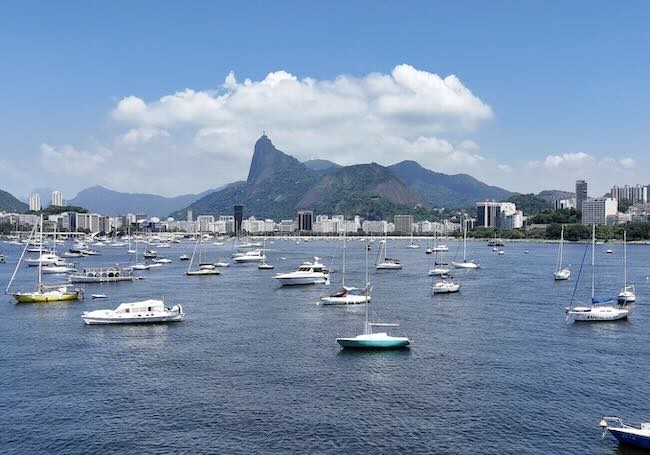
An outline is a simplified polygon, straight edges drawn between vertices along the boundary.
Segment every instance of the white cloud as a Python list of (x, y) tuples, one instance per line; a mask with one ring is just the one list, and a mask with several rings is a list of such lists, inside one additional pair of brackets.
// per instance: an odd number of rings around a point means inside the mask
[(118, 142), (125, 146), (133, 148), (134, 147), (141, 144), (145, 144), (156, 138), (163, 137), (168, 137), (169, 133), (165, 129), (147, 128), (131, 128), (124, 134), (118, 138)]
[(43, 143), (40, 147), (40, 155), (41, 165), (50, 171), (58, 172), (67, 176), (86, 176), (90, 173), (100, 170), (107, 162), (111, 156), (111, 152), (107, 149), (99, 148), (95, 151), (79, 150), (70, 145), (66, 145), (58, 147)]
[(593, 161), (593, 157), (583, 152), (579, 152), (577, 153), (565, 153), (561, 155), (548, 155), (544, 161), (544, 165), (547, 169), (551, 169), (561, 167), (574, 167), (572, 168), (583, 166)]

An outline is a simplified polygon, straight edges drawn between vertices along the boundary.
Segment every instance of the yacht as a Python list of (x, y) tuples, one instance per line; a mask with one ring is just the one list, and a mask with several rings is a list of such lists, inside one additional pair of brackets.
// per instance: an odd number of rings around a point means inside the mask
[(143, 257), (146, 258), (153, 258), (157, 257), (157, 252), (156, 250), (148, 249), (143, 253)]
[(432, 286), (432, 290), (434, 294), (454, 293), (460, 291), (460, 284), (456, 283), (450, 278), (446, 278), (441, 281), (437, 282)]
[(449, 274), (450, 270), (450, 269), (438, 266), (435, 266), (435, 267), (429, 270), (428, 275), (431, 276), (443, 276)]
[(633, 424), (624, 422), (620, 417), (606, 417), (600, 421), (599, 425), (603, 432), (602, 437), (605, 437), (607, 430), (622, 445), (634, 447), (642, 449), (650, 449), (650, 423)]
[(38, 267), (39, 265), (46, 266), (60, 265), (61, 266), (70, 265), (60, 259), (59, 256), (53, 253), (45, 253), (34, 259), (33, 258), (25, 259), (26, 264), (31, 267)]
[(66, 266), (62, 266), (53, 265), (49, 266), (43, 266), (42, 269), (42, 273), (47, 274), (63, 274), (72, 272), (76, 272), (76, 269), (72, 267)]
[(128, 281), (132, 281), (133, 277), (130, 270), (123, 269), (119, 267), (98, 267), (96, 268), (90, 268), (84, 269), (80, 272), (71, 274), (69, 278), (72, 283), (104, 283)]
[(233, 254), (233, 259), (236, 263), (259, 262), (263, 261), (265, 258), (265, 254), (260, 250), (253, 250), (243, 253), (237, 253)]
[(176, 305), (171, 308), (165, 308), (163, 300), (146, 300), (141, 302), (124, 303), (120, 304), (115, 310), (106, 309), (83, 312), (81, 316), (85, 324), (91, 325), (100, 324), (127, 324), (150, 323), (177, 322), (184, 320), (184, 313), (181, 304)]
[(326, 267), (320, 262), (320, 258), (315, 257), (313, 262), (305, 261), (295, 272), (283, 273), (275, 275), (273, 278), (279, 280), (282, 286), (297, 285), (324, 284), (329, 284), (329, 273)]

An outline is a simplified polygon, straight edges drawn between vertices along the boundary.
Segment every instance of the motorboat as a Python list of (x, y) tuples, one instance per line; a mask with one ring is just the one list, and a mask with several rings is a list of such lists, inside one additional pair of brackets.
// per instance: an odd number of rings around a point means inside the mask
[(94, 299), (103, 299), (107, 298), (107, 295), (103, 294), (91, 294), (91, 298)]
[(634, 285), (627, 285), (620, 291), (617, 297), (618, 302), (621, 304), (635, 303), (636, 299), (635, 289)]
[(68, 258), (79, 258), (83, 256), (80, 252), (71, 252), (70, 251), (62, 253), (62, 256)]
[(643, 449), (650, 449), (650, 423), (644, 423), (636, 424), (624, 422), (622, 418), (604, 416), (600, 422), (599, 425), (603, 433), (603, 438), (608, 431), (620, 444)]
[(58, 255), (51, 253), (45, 253), (36, 258), (29, 258), (24, 260), (26, 264), (31, 267), (38, 267), (39, 265), (46, 266), (56, 265), (62, 262)]
[(160, 258), (158, 259), (153, 259), (153, 261), (152, 262), (160, 264), (168, 264), (172, 262), (173, 261), (167, 258)]
[(138, 263), (131, 266), (129, 267), (133, 270), (140, 270), (140, 271), (144, 270), (148, 270), (151, 268), (151, 264), (142, 263)]
[(435, 267), (429, 270), (428, 275), (431, 276), (443, 276), (449, 274), (450, 270), (446, 268), (438, 266), (435, 266)]
[(157, 252), (156, 250), (148, 249), (143, 253), (143, 257), (146, 258), (156, 258), (157, 256)]
[(216, 267), (230, 267), (230, 262), (224, 261), (218, 261), (213, 264)]
[(329, 283), (329, 272), (325, 266), (320, 262), (320, 258), (314, 257), (314, 262), (307, 261), (303, 262), (297, 270), (293, 272), (277, 274), (273, 278), (279, 280), (282, 286), (298, 285), (327, 284)]
[(236, 253), (232, 255), (233, 260), (237, 263), (260, 262), (264, 260), (266, 256), (261, 250), (252, 250), (244, 253)]
[(133, 277), (130, 270), (128, 270), (116, 266), (112, 267), (107, 267), (85, 268), (80, 272), (71, 274), (69, 278), (72, 283), (106, 283), (128, 281), (132, 281)]
[(274, 269), (274, 266), (272, 264), (264, 263), (259, 263), (257, 267), (260, 270), (270, 270)]
[(425, 250), (425, 254), (427, 254), (428, 255), (433, 253), (433, 248), (428, 248)]
[(184, 254), (179, 257), (180, 262), (181, 261), (188, 261), (190, 260), (190, 256), (185, 254)]
[(443, 244), (440, 244), (433, 247), (432, 250), (433, 253), (437, 253), (448, 252), (449, 250), (447, 246)]
[(76, 272), (76, 269), (72, 267), (66, 266), (62, 266), (53, 265), (49, 266), (43, 266), (42, 269), (42, 273), (49, 274), (63, 274), (72, 272)]
[(433, 293), (436, 294), (454, 293), (460, 291), (461, 284), (455, 283), (452, 279), (448, 278), (441, 281), (437, 282), (433, 284), (432, 289)]
[(499, 255), (503, 255), (505, 254), (504, 250), (499, 250), (497, 254)]
[(613, 252), (613, 250), (609, 249), (608, 248), (605, 252), (608, 254), (612, 254)]
[(201, 268), (197, 270), (190, 270), (186, 271), (186, 275), (189, 276), (203, 276), (220, 275), (221, 273), (219, 270), (213, 267), (214, 268)]
[(175, 305), (171, 308), (165, 308), (163, 300), (152, 300), (143, 301), (120, 304), (115, 310), (106, 309), (83, 312), (81, 316), (85, 324), (91, 325), (106, 324), (129, 324), (178, 322), (184, 320), (184, 313), (181, 304)]
[(101, 255), (101, 253), (97, 251), (93, 250), (85, 249), (86, 250), (81, 250), (81, 254), (84, 256), (94, 256)]

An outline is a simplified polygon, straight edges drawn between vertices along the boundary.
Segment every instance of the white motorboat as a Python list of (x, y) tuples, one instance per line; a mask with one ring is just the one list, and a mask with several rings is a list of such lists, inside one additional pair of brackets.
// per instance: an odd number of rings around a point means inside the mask
[(52, 253), (45, 253), (34, 259), (33, 258), (29, 258), (24, 261), (28, 266), (33, 267), (38, 267), (39, 265), (46, 266), (50, 266), (55, 265), (59, 262), (61, 262), (61, 260), (56, 254)]
[(260, 270), (270, 270), (274, 269), (274, 266), (272, 264), (264, 263), (259, 263), (257, 267)]
[(627, 282), (627, 248), (626, 231), (624, 231), (624, 285), (618, 295), (618, 302), (622, 304), (634, 303), (636, 300), (635, 288), (634, 285), (629, 285)]
[(449, 274), (450, 270), (446, 268), (438, 266), (435, 266), (435, 267), (429, 270), (428, 275), (431, 276), (441, 276)]
[(621, 444), (625, 446), (634, 447), (642, 449), (650, 449), (650, 423), (639, 423), (641, 424), (625, 423), (620, 417), (610, 417), (606, 416), (600, 421), (599, 425), (603, 432), (602, 437), (604, 437), (607, 431)]
[(595, 225), (592, 225), (592, 250), (591, 267), (592, 271), (591, 294), (591, 305), (587, 306), (573, 306), (573, 299), (578, 285), (579, 277), (576, 283), (569, 307), (566, 308), (566, 313), (567, 321), (576, 322), (603, 322), (623, 320), (628, 318), (632, 311), (633, 305), (628, 305), (622, 306), (617, 303), (616, 297), (606, 296), (595, 296)]
[(170, 259), (166, 258), (160, 258), (158, 259), (153, 259), (153, 261), (152, 262), (160, 264), (168, 264), (172, 262)]
[(455, 283), (452, 279), (448, 278), (441, 281), (434, 283), (432, 287), (432, 290), (434, 294), (454, 293), (460, 291), (461, 284)]
[(68, 252), (70, 251), (62, 253), (62, 256), (68, 258), (79, 258), (83, 256), (81, 253), (73, 252)]
[(213, 264), (216, 267), (230, 267), (230, 262), (224, 261), (218, 261)]
[(608, 254), (612, 254), (613, 252), (613, 250), (609, 249), (607, 249), (606, 252)]
[(438, 253), (444, 252), (448, 252), (449, 250), (447, 246), (443, 244), (438, 244), (440, 245), (435, 246), (431, 249), (433, 253), (440, 252)]
[(252, 250), (244, 253), (235, 253), (232, 257), (235, 262), (238, 263), (261, 262), (266, 258), (265, 254), (260, 250)]
[(497, 254), (499, 255), (503, 255), (505, 254), (504, 250), (499, 250)]
[(131, 266), (129, 267), (133, 270), (148, 270), (151, 268), (151, 264), (139, 263), (138, 263)]
[(326, 267), (320, 262), (320, 258), (314, 257), (314, 262), (306, 261), (294, 272), (277, 274), (273, 278), (279, 280), (282, 286), (299, 285), (324, 284), (329, 284), (329, 273)]
[(190, 256), (185, 254), (184, 254), (179, 257), (180, 262), (181, 261), (188, 261), (190, 260)]
[(53, 265), (49, 266), (43, 266), (42, 269), (42, 273), (49, 274), (63, 274), (71, 272), (75, 272), (76, 270), (75, 268), (67, 266), (60, 266)]
[(120, 304), (115, 310), (106, 309), (83, 312), (81, 316), (84, 322), (89, 325), (106, 324), (129, 324), (178, 322), (184, 320), (184, 313), (181, 304), (176, 305), (171, 308), (165, 308), (163, 300), (152, 300), (154, 299), (137, 302), (125, 303)]
[(156, 250), (148, 249), (143, 253), (143, 257), (146, 258), (150, 258), (150, 259), (158, 257), (157, 256), (157, 252)]
[(103, 294), (91, 294), (91, 298), (96, 299), (103, 299), (107, 298), (107, 295)]

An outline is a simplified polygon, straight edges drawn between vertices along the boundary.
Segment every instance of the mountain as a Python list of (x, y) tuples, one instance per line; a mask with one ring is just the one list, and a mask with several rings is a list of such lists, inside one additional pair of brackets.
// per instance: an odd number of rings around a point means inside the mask
[(504, 189), (486, 184), (466, 174), (459, 174), (451, 175), (435, 172), (424, 168), (414, 161), (406, 160), (387, 167), (413, 191), (417, 193), (433, 207), (458, 208), (473, 207), (477, 201), (488, 200), (503, 200), (508, 198), (512, 193)]
[(170, 213), (187, 206), (193, 202), (214, 190), (207, 191), (198, 195), (189, 194), (172, 197), (165, 197), (153, 194), (135, 193), (125, 193), (116, 191), (100, 186), (93, 186), (79, 192), (75, 198), (68, 201), (69, 205), (80, 206), (94, 212), (109, 216), (123, 215), (129, 213), (143, 213), (149, 216), (165, 217)]
[(546, 201), (551, 204), (556, 200), (569, 199), (575, 197), (575, 193), (566, 191), (558, 190), (544, 190), (540, 192), (535, 196)]
[[(303, 195), (320, 179), (320, 175), (293, 157), (284, 153), (276, 148), (267, 136), (263, 135), (255, 144), (248, 176), (246, 182), (237, 182), (220, 191), (209, 194), (191, 204), (187, 209), (192, 209), (195, 215), (206, 214), (231, 214), (235, 204), (243, 204), (245, 208), (245, 216), (268, 217), (277, 219), (294, 217), (296, 205)], [(185, 209), (171, 215), (177, 217), (182, 217)]]
[(551, 204), (547, 201), (531, 193), (529, 194), (514, 193), (505, 202), (514, 202), (518, 210), (522, 210), (525, 215), (530, 216), (535, 215), (547, 209), (551, 208)]
[(343, 167), (331, 161), (322, 159), (314, 159), (312, 160), (304, 161), (303, 164), (313, 171), (324, 173), (329, 173)]
[(0, 211), (9, 212), (24, 213), (28, 211), (29, 207), (27, 204), (19, 200), (7, 191), (0, 190)]
[(394, 215), (400, 213), (408, 213), (417, 208), (430, 208), (429, 204), (416, 193), (411, 190), (387, 168), (374, 163), (342, 167), (325, 176), (302, 197), (298, 203), (297, 208), (311, 209), (319, 213), (338, 214), (343, 214), (349, 217), (357, 215), (370, 219), (390, 219)]

